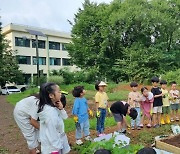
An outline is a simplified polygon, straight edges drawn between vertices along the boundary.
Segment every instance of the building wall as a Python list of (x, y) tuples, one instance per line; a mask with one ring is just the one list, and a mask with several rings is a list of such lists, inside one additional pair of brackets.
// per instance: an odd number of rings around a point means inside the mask
[[(71, 39), (71, 38), (70, 34), (44, 29), (32, 27), (18, 25), (12, 24), (10, 24), (8, 25), (2, 29), (3, 34), (5, 35), (6, 39), (10, 41), (10, 45), (13, 51), (14, 50), (15, 51), (17, 56), (30, 56), (31, 58), (31, 64), (19, 64), (20, 68), (20, 70), (22, 70), (24, 74), (27, 74), (33, 76), (33, 74), (37, 74), (37, 65), (33, 65), (33, 57), (36, 57), (36, 48), (32, 48), (32, 42), (35, 38), (35, 36), (29, 34), (26, 30), (26, 29), (37, 30), (35, 31), (40, 31), (46, 35), (46, 37), (44, 37), (38, 36), (38, 40), (42, 40), (46, 41), (45, 45), (45, 49), (38, 48), (39, 56), (40, 57), (45, 57), (46, 59), (46, 65), (39, 65), (39, 70), (43, 70), (43, 74), (48, 74), (48, 69), (49, 71), (49, 72), (53, 70), (58, 70), (67, 67), (72, 71), (77, 70), (76, 66), (63, 66), (62, 61), (63, 58), (68, 59), (70, 58), (67, 50), (62, 50), (62, 46), (63, 42), (65, 44), (70, 43)], [(30, 39), (30, 47), (26, 47), (18, 46), (15, 45), (15, 37), (26, 39)], [(60, 44), (60, 50), (55, 50), (49, 49), (49, 41), (55, 42), (59, 42)], [(58, 58), (62, 59), (60, 65), (50, 65), (50, 60), (48, 59), (52, 57), (53, 58)]]

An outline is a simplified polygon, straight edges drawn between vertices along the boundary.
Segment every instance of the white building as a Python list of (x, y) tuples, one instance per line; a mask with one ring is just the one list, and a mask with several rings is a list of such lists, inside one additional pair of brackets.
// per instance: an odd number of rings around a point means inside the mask
[(66, 49), (66, 44), (67, 44), (71, 41), (71, 37), (70, 34), (57, 31), (39, 28), (26, 26), (22, 25), (18, 25), (12, 23), (2, 28), (2, 32), (4, 36), (5, 34), (6, 39), (10, 41), (10, 46), (16, 53), (17, 58), (20, 68), (23, 72), (23, 74), (26, 80), (26, 83), (30, 78), (32, 79), (34, 75), (37, 75), (36, 56), (36, 51), (35, 36), (28, 33), (26, 29), (40, 31), (47, 36), (45, 37), (38, 36), (38, 40), (39, 62), (39, 70), (43, 70), (43, 74), (48, 75), (49, 71), (62, 69), (64, 67), (69, 67), (71, 71), (72, 70), (76, 69), (76, 66), (71, 66), (69, 62), (70, 56), (69, 58), (68, 52)]

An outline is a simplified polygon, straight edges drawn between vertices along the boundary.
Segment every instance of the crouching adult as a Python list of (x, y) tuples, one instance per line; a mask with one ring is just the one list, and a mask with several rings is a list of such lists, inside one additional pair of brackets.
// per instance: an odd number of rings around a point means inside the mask
[(135, 108), (131, 108), (129, 104), (127, 102), (123, 101), (118, 101), (114, 103), (113, 103), (110, 108), (111, 111), (113, 115), (115, 120), (117, 123), (117, 130), (118, 128), (117, 132), (120, 133), (126, 133), (126, 128), (129, 127), (130, 127), (130, 126), (127, 121), (126, 119), (126, 115), (128, 115), (134, 120), (136, 119), (138, 114)]
[(39, 143), (38, 144), (39, 132), (39, 122), (37, 121), (38, 117), (37, 113), (38, 109), (39, 100), (39, 96), (37, 93), (36, 95), (25, 98), (18, 102), (15, 107), (14, 112), (14, 118), (23, 135), (26, 140), (28, 145), (29, 151), (30, 154), (35, 154), (39, 152), (36, 148), (38, 147)]

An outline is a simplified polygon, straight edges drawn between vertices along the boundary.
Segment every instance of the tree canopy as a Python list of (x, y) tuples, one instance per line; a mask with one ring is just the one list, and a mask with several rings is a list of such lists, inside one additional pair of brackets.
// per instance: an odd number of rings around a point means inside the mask
[(99, 4), (85, 0), (82, 10), (81, 8), (75, 15), (72, 31), (72, 42), (68, 47), (69, 53), (72, 59), (71, 59), (74, 64), (83, 69), (90, 70), (92, 69), (96, 71), (97, 75), (109, 78), (114, 81), (128, 80), (135, 80), (142, 81), (155, 75), (159, 75), (171, 70), (174, 70), (180, 67), (180, 24), (180, 2), (176, 0), (115, 0), (108, 4), (103, 3)]
[(7, 83), (5, 82), (15, 82), (15, 83), (19, 82), (23, 82), (22, 72), (19, 69), (19, 67), (17, 63), (16, 58), (14, 52), (16, 51), (12, 51), (9, 46), (9, 42), (6, 40), (2, 34), (1, 22), (0, 25), (0, 85), (3, 86)]

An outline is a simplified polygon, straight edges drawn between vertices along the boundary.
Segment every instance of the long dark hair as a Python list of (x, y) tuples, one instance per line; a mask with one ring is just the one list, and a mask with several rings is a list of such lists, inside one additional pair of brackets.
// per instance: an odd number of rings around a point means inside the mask
[(49, 96), (49, 94), (54, 93), (54, 89), (56, 85), (55, 83), (44, 83), (46, 84), (42, 84), (40, 88), (39, 97), (40, 99), (38, 107), (38, 112), (41, 112), (43, 109), (45, 105), (46, 104), (51, 106), (55, 106), (54, 105), (51, 100)]

